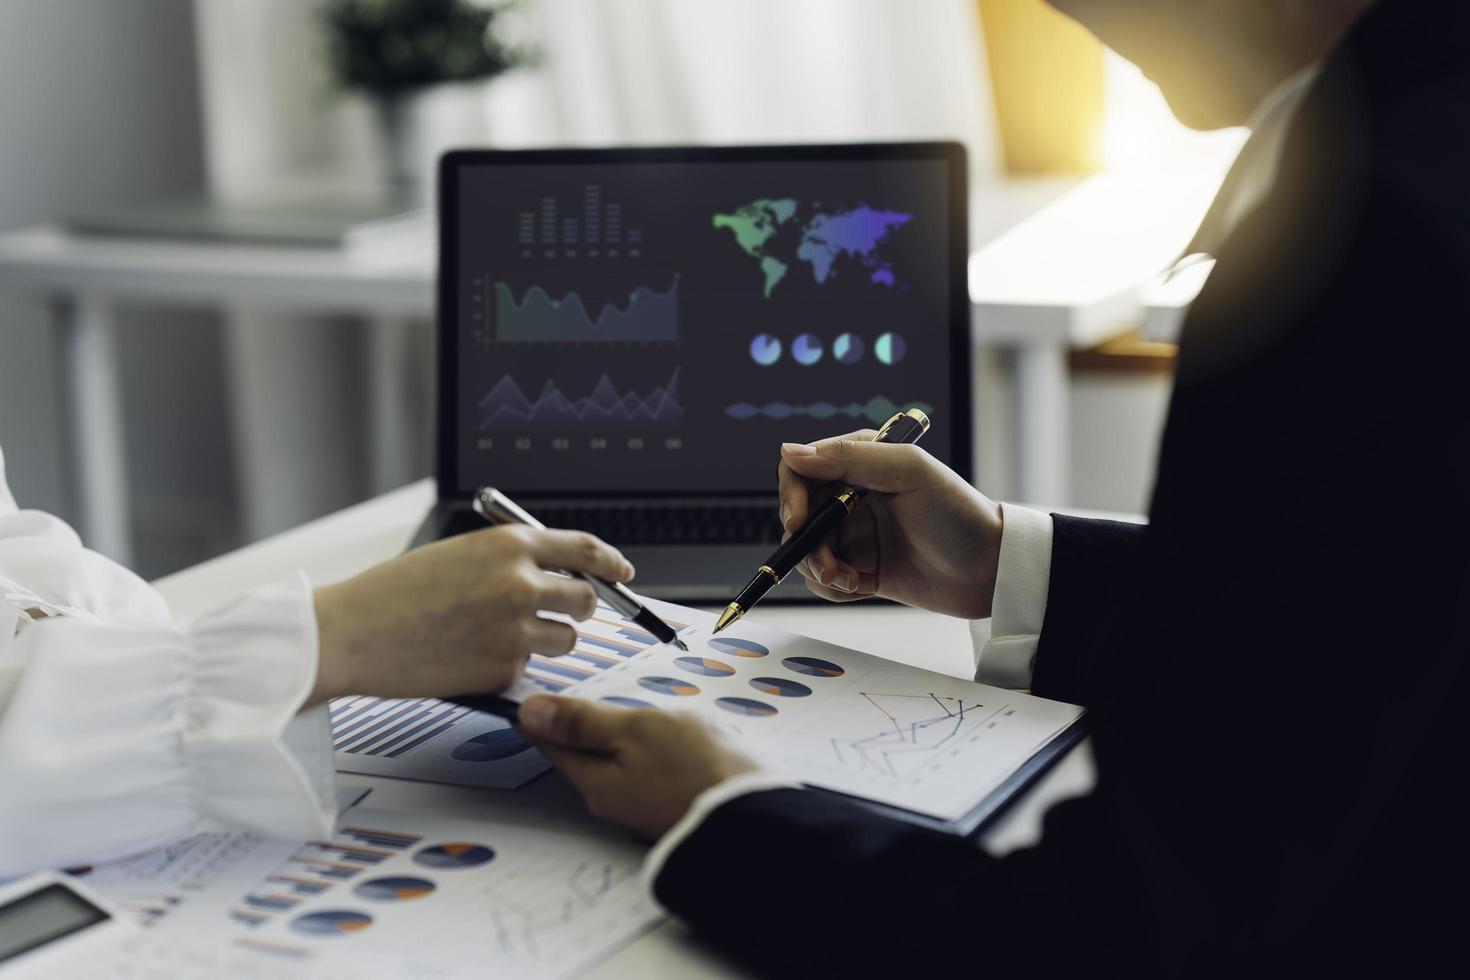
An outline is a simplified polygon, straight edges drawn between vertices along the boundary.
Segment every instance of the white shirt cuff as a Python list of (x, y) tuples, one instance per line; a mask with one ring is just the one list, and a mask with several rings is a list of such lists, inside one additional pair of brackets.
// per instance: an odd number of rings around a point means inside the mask
[(977, 647), (976, 681), (994, 686), (1015, 689), (1029, 689), (1032, 685), (1033, 663), (1045, 616), (1048, 596), (1053, 534), (1052, 516), (1012, 504), (1002, 504), (1003, 526), (996, 582), (988, 633), (975, 629), (974, 636)]
[(13, 682), (8, 701), (0, 707), (0, 787), (24, 787), (24, 791), (0, 792), (0, 875), (107, 860), (165, 843), (194, 831), (203, 817), (274, 837), (301, 838), (327, 833), (335, 817), (330, 735), (324, 706), (296, 717), (316, 681), (317, 637), (311, 591), (303, 576), (253, 592), (226, 609), (191, 623), (129, 620), (105, 623), (86, 613), (49, 618), (26, 627), (0, 658), (0, 677)]
[(709, 815), (721, 806), (743, 795), (777, 789), (800, 788), (801, 784), (787, 776), (768, 770), (754, 770), (731, 777), (701, 793), (693, 802), (683, 818), (659, 839), (645, 859), (643, 870), (644, 888), (651, 897), (654, 893), (654, 885), (668, 858), (702, 823)]
[(318, 661), (318, 637), (311, 586), (303, 574), (292, 579), (256, 590), (225, 609), (190, 625), (195, 647), (195, 692), (202, 703), (194, 724), (185, 728), (184, 743), (200, 785), (201, 810), (218, 820), (277, 837), (311, 836), (329, 832), (335, 818), (335, 782), (329, 712), (325, 703), (298, 714), (315, 684)]

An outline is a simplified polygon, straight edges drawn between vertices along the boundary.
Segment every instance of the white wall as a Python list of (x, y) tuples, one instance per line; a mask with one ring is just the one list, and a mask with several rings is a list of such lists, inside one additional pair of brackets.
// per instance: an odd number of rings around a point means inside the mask
[[(188, 0), (152, 0), (124, 3), (110, 0), (7, 0), (0, 7), (0, 228), (32, 223), (90, 207), (199, 190), (203, 174), (191, 7)], [(135, 476), (132, 498), (139, 527), (139, 558), (145, 572), (166, 567), (181, 555), (195, 557), (233, 541), (227, 457), (223, 452), (218, 335), (199, 316), (135, 311), (124, 319), (123, 339), (125, 421)], [(5, 445), (10, 479), (21, 503), (71, 514), (61, 424), (62, 399), (46, 296), (0, 292), (0, 444)]]

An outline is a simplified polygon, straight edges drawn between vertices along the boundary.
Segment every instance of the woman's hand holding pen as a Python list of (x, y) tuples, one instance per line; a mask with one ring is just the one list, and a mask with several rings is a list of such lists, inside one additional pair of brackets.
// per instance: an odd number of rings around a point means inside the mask
[(872, 490), (842, 523), (837, 531), (797, 566), (813, 593), (833, 601), (848, 601), (877, 596), (969, 620), (991, 615), (1002, 525), (1001, 508), (919, 447), (871, 442), (874, 432), (867, 430), (807, 444), (783, 443), (779, 470), (780, 514), (787, 538), (828, 498), (849, 484)]
[(570, 625), (540, 617), (541, 612), (563, 613), (580, 620), (591, 616), (596, 607), (596, 597), (590, 584), (552, 571), (586, 572), (611, 581), (630, 581), (634, 568), (618, 551), (589, 534), (506, 525), (472, 532), (416, 549), (342, 582), (315, 590), (319, 640), (318, 678), (309, 703), (345, 694), (371, 694), (396, 698), (497, 692), (517, 677), (531, 652), (554, 656), (568, 653), (576, 639)]

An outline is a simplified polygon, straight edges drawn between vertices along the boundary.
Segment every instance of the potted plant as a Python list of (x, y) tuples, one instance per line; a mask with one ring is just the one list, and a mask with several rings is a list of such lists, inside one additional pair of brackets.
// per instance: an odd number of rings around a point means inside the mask
[(505, 9), (461, 0), (326, 0), (323, 10), (330, 58), (335, 77), (344, 88), (365, 94), (372, 105), (390, 187), (399, 197), (414, 203), (425, 203), (431, 189), (433, 160), (443, 145), (479, 136), (484, 117), (479, 105), (470, 106), (479, 120), (474, 132), (446, 132), (441, 124), (435, 133), (434, 100), (450, 87), (490, 81), (527, 60), (528, 53), (503, 44), (492, 30), (495, 19)]

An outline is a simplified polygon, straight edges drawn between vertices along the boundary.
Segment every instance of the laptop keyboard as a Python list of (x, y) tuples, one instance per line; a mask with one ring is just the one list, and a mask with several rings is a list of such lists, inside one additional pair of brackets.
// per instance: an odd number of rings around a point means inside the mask
[[(584, 504), (560, 504), (536, 506), (522, 501), (522, 506), (549, 527), (570, 528), (588, 531), (612, 544), (620, 546), (666, 544), (742, 544), (779, 543), (782, 533), (774, 504), (768, 501), (707, 503), (687, 501), (591, 506)], [(473, 512), (463, 511), (455, 514), (446, 537), (483, 527), (485, 522)]]

